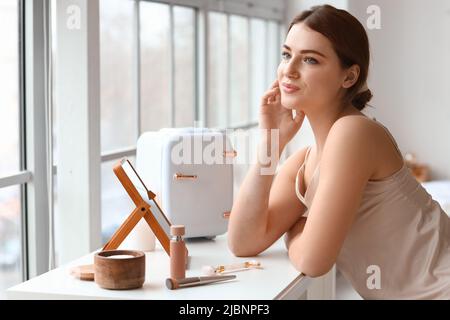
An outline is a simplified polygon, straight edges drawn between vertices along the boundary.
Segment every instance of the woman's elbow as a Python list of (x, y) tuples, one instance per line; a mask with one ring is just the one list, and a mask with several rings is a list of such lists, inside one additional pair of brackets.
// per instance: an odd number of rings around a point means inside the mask
[(236, 242), (228, 238), (228, 247), (232, 254), (238, 257), (241, 257), (242, 255), (241, 249), (239, 247), (236, 243)]
[(313, 267), (309, 269), (307, 268), (303, 269), (306, 270), (301, 273), (303, 273), (309, 277), (314, 278), (320, 277), (326, 275), (332, 268), (332, 264), (331, 266), (323, 267)]
[(232, 238), (228, 237), (228, 247), (231, 252), (237, 257), (253, 257), (259, 254), (262, 250), (257, 250), (257, 248), (250, 247), (246, 247), (243, 243), (238, 241), (234, 241)]
[(306, 257), (293, 257), (292, 258), (290, 254), (290, 259), (295, 268), (300, 272), (311, 278), (316, 278), (324, 275), (328, 273), (333, 267), (334, 263), (330, 261), (325, 261), (328, 259), (324, 259), (321, 261), (317, 259), (309, 259)]

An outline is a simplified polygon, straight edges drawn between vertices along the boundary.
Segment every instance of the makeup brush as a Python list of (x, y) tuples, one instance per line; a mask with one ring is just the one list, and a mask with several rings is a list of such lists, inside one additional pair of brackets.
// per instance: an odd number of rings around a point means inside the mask
[(234, 275), (228, 275), (226, 276), (216, 276), (196, 277), (192, 277), (180, 279), (167, 278), (166, 281), (166, 285), (168, 289), (172, 290), (180, 288), (189, 287), (208, 284), (218, 282), (234, 279), (237, 277)]

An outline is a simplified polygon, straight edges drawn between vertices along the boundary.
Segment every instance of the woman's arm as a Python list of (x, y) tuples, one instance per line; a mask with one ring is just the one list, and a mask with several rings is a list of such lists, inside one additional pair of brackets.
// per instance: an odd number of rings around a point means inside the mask
[(286, 248), (288, 251), (291, 245), (302, 233), (307, 220), (307, 218), (306, 217), (302, 217), (294, 223), (294, 225), (286, 232), (285, 237), (285, 242)]
[(344, 117), (335, 122), (329, 133), (322, 155), (320, 165), (320, 179), (309, 211), (308, 218), (301, 233), (293, 238), (289, 247), (289, 257), (296, 268), (303, 273), (312, 277), (320, 276), (328, 272), (332, 267), (336, 260), (343, 243), (357, 213), (365, 186), (373, 173), (375, 166), (376, 152), (373, 141), (374, 130), (367, 120), (360, 117), (350, 118)]
[(284, 233), (303, 215), (305, 207), (300, 202), (295, 193), (295, 176), (300, 165), (303, 161), (306, 149), (302, 149), (286, 160), (276, 176), (260, 174), (260, 166), (256, 163), (247, 174), (241, 186), (231, 212), (228, 230), (228, 241), (231, 251), (238, 256), (253, 256), (263, 251), (279, 238)]
[[(292, 110), (284, 108), (281, 104), (280, 89), (276, 80), (270, 90), (265, 93), (261, 100), (261, 105), (259, 115), (259, 128), (263, 130), (257, 154), (257, 163), (251, 167), (242, 184), (231, 211), (228, 229), (228, 243), (231, 250), (236, 256), (254, 256), (263, 251), (281, 236), (299, 217), (303, 212), (302, 206), (296, 197), (294, 184), (295, 180), (295, 168), (299, 168), (299, 158), (304, 159), (304, 150), (287, 160), (274, 179), (274, 173), (268, 174), (264, 171), (268, 169), (259, 164), (265, 160), (260, 156), (265, 156), (263, 150), (269, 150), (281, 154), (283, 149), (301, 127), (305, 114), (300, 112), (293, 119)], [(269, 154), (271, 161), (270, 167), (276, 169), (278, 156)], [(278, 135), (278, 141), (271, 141), (273, 129)]]

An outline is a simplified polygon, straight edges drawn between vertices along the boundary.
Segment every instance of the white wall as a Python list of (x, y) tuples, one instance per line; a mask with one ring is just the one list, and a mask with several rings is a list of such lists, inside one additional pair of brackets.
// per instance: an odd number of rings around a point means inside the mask
[[(450, 17), (450, 0), (433, 0), (429, 1), (417, 0), (348, 0), (327, 2), (347, 10), (358, 18), (365, 26), (369, 14), (366, 13), (367, 7), (374, 4), (381, 8), (381, 30), (366, 30), (370, 41), (372, 58), (368, 84), (374, 95), (371, 103), (376, 109), (369, 108), (367, 112), (386, 125), (396, 139), (403, 153), (414, 152), (419, 160), (430, 165), (432, 179), (450, 179)], [(319, 1), (291, 1), (287, 1), (286, 20), (287, 25), (296, 13), (313, 4), (323, 4)], [(311, 134), (305, 134), (305, 137), (296, 140), (300, 146), (309, 138)]]
[(429, 163), (433, 179), (450, 179), (450, 49), (450, 0), (398, 0), (394, 1), (386, 0), (349, 0), (349, 11), (357, 17), (365, 26), (368, 15), (366, 12), (368, 5), (375, 4), (381, 8), (381, 30), (367, 30), (371, 46), (372, 61), (369, 85), (374, 94), (373, 105), (377, 108), (371, 112), (379, 120), (385, 124), (396, 138), (402, 152), (414, 152), (420, 161)]

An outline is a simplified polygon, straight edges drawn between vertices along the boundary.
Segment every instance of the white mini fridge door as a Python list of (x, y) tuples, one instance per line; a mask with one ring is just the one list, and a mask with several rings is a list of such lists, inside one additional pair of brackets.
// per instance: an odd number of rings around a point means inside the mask
[[(211, 141), (199, 135), (192, 136), (191, 153), (192, 157), (190, 163), (177, 163), (167, 157), (171, 157), (175, 141), (167, 144), (163, 151), (163, 165), (162, 202), (167, 215), (172, 224), (181, 224), (186, 226), (186, 237), (213, 237), (226, 232), (228, 223), (228, 214), (233, 204), (233, 165), (228, 158), (229, 164), (226, 163), (227, 159), (222, 153), (230, 148), (229, 144), (223, 143), (223, 149), (214, 151), (219, 152), (222, 158), (222, 164), (216, 161), (211, 164), (211, 158), (207, 159), (208, 154), (202, 154), (206, 157), (197, 157), (197, 161), (194, 161), (194, 152), (202, 152), (211, 145)], [(222, 135), (216, 133), (215, 138), (225, 139)], [(194, 150), (195, 146), (202, 147)]]

